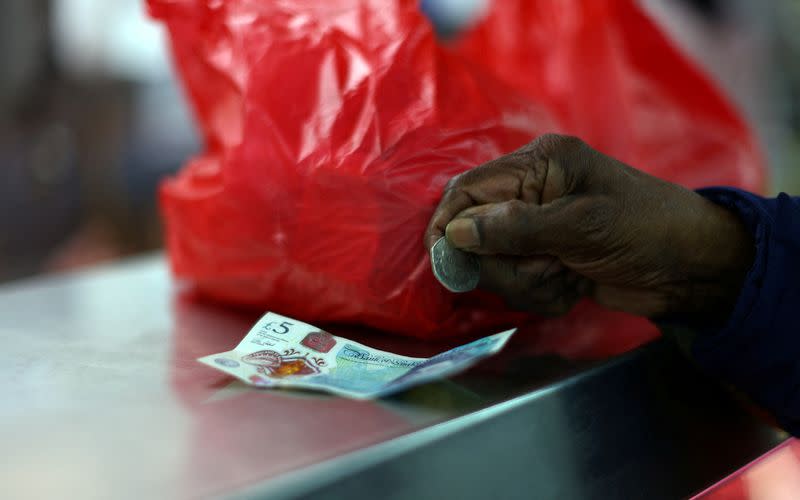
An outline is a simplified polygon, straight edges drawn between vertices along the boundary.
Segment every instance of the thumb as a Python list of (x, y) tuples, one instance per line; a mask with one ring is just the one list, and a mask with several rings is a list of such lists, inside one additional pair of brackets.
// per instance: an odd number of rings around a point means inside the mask
[(462, 212), (447, 225), (445, 233), (451, 244), (458, 248), (480, 254), (497, 254), (519, 256), (546, 254), (556, 255), (567, 246), (579, 244), (580, 210), (576, 210), (576, 203), (571, 197), (564, 197), (545, 205), (535, 205), (516, 200), (473, 207)]

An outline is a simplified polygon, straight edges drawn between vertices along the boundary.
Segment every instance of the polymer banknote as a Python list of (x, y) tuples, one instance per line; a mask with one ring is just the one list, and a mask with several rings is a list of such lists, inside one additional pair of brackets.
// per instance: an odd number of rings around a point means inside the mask
[(409, 357), (380, 350), (332, 334), (308, 324), (270, 312), (264, 315), (233, 350), (200, 358), (200, 362), (233, 376), (250, 385), (267, 388), (276, 387), (322, 391), (357, 399), (375, 398), (391, 394), (421, 384), (453, 375), (468, 368), (480, 360), (501, 350), (515, 331), (510, 330), (483, 338), (428, 358)]

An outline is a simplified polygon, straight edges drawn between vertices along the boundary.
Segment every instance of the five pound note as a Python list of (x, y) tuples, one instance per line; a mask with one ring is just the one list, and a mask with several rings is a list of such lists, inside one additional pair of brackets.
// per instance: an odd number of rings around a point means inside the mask
[(408, 357), (378, 350), (344, 338), (338, 337), (305, 323), (273, 313), (267, 313), (253, 327), (237, 347), (230, 351), (199, 358), (201, 362), (255, 386), (293, 388), (323, 391), (356, 399), (377, 398), (463, 371), (481, 359), (494, 354), (501, 350), (515, 330), (505, 331), (450, 350), (429, 358)]

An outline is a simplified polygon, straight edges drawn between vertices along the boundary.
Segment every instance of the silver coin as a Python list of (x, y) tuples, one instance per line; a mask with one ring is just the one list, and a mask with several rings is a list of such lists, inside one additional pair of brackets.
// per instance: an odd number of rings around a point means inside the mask
[(480, 263), (477, 256), (460, 250), (452, 246), (443, 236), (434, 245), (430, 251), (433, 274), (442, 285), (450, 291), (459, 293), (473, 290), (477, 287), (480, 277)]

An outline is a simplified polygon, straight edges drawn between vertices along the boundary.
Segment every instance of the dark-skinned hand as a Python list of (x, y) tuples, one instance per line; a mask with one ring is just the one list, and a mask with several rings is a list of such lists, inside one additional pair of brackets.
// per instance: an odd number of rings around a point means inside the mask
[(564, 314), (585, 296), (609, 308), (655, 318), (672, 315), (720, 317), (731, 309), (755, 253), (752, 239), (734, 215), (692, 191), (641, 172), (595, 150), (576, 137), (544, 135), (519, 150), (468, 171), (450, 180), (423, 238), (428, 249), (444, 234), (455, 247), (480, 255), (481, 265), (480, 287), (503, 297), (513, 308), (549, 315)]

